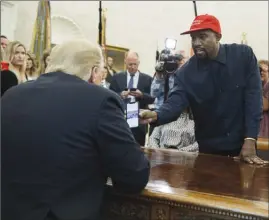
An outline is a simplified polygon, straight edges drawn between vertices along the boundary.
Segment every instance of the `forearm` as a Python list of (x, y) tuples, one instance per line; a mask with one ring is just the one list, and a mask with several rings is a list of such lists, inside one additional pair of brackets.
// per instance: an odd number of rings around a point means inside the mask
[[(119, 191), (123, 192), (124, 193), (138, 193), (142, 191), (148, 182), (150, 170), (150, 166), (148, 161), (142, 154), (140, 158), (137, 162), (137, 169), (133, 169), (123, 168), (122, 166), (122, 169), (117, 171), (112, 177), (113, 187), (114, 187)], [(126, 165), (128, 162), (128, 155), (125, 160)], [(129, 163), (134, 162), (132, 158), (129, 159), (131, 159)], [(136, 159), (138, 159), (137, 156)]]
[(245, 98), (244, 96), (245, 112), (244, 111), (245, 118), (245, 137), (256, 139), (257, 139), (260, 127), (260, 123), (262, 115), (262, 84), (261, 80), (260, 73), (257, 63), (257, 60), (251, 48), (247, 46), (247, 50), (246, 50), (244, 55), (247, 54), (246, 65), (247, 65), (246, 70), (246, 87), (244, 92)]
[(262, 101), (261, 97), (257, 97), (256, 95), (252, 95), (248, 98), (254, 101), (246, 101), (245, 108), (245, 138), (250, 138), (257, 139), (260, 127), (260, 123), (262, 115)]
[(155, 98), (151, 96), (151, 95), (147, 93), (143, 93), (143, 96), (139, 99), (142, 100), (146, 105), (153, 104), (155, 99)]
[(173, 91), (166, 102), (157, 110), (156, 109), (157, 117), (157, 124), (160, 125), (166, 124), (176, 120), (187, 106), (188, 106), (188, 102), (184, 94), (180, 90), (176, 90), (174, 91)]
[(104, 173), (112, 179), (113, 184), (117, 189), (125, 192), (136, 193), (142, 190), (145, 186), (147, 184), (150, 170), (149, 161), (141, 150), (139, 145), (136, 142), (124, 117), (124, 109), (122, 101), (115, 95), (110, 95), (110, 97), (104, 100), (99, 112), (99, 117), (96, 132), (96, 139), (98, 150), (100, 153), (100, 160), (104, 169)]

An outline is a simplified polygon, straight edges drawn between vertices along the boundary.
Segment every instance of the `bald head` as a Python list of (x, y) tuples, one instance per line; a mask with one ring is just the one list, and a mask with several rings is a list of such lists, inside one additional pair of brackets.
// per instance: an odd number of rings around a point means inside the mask
[(139, 65), (140, 63), (138, 53), (133, 51), (129, 51), (129, 53), (128, 51), (125, 58), (125, 62), (128, 72), (132, 74), (136, 73), (138, 70)]
[(133, 51), (128, 51), (126, 54), (125, 58), (130, 57), (135, 57), (139, 59), (139, 56), (137, 52)]
[(9, 41), (7, 37), (3, 35), (1, 35), (1, 45), (4, 50), (7, 46), (9, 42)]

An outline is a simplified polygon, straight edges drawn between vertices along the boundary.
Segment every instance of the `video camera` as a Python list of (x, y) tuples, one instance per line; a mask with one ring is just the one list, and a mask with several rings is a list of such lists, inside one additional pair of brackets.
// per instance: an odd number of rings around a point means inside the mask
[(167, 74), (173, 74), (178, 68), (178, 61), (181, 61), (184, 57), (180, 54), (174, 54), (172, 50), (174, 50), (176, 47), (176, 40), (171, 39), (167, 38), (165, 42), (165, 49), (162, 50), (160, 54), (157, 58), (157, 63), (155, 67), (156, 72), (166, 75)]

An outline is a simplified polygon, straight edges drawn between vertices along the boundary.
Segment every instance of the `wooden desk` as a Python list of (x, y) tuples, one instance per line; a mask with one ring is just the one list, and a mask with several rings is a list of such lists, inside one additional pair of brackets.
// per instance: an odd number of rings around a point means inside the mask
[(261, 220), (268, 219), (268, 198), (269, 166), (261, 167), (257, 167), (236, 161), (231, 158), (217, 156), (188, 153), (173, 152), (165, 150), (150, 150), (146, 149), (144, 150), (151, 161), (151, 171), (150, 180), (145, 190), (139, 195), (124, 195), (114, 191), (109, 183), (106, 191), (104, 208), (105, 220), (181, 220), (219, 220), (223, 219), (232, 220), (244, 219), (253, 220)]

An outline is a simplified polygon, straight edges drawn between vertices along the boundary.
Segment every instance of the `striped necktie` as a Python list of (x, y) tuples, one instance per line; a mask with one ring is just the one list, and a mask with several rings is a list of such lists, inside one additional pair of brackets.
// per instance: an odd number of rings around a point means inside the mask
[(134, 80), (134, 75), (130, 75), (130, 79), (128, 85), (128, 89), (129, 89), (133, 88)]

